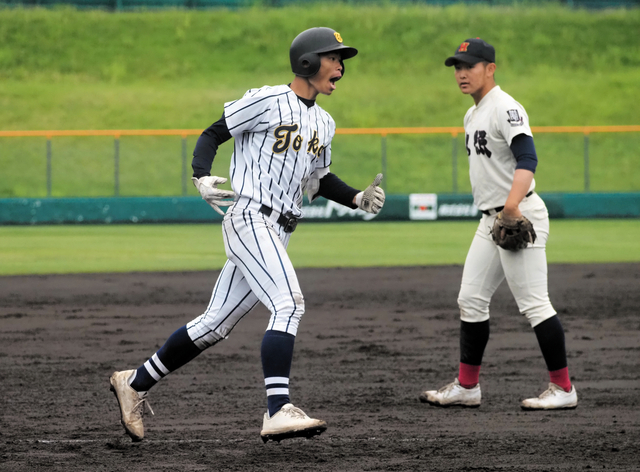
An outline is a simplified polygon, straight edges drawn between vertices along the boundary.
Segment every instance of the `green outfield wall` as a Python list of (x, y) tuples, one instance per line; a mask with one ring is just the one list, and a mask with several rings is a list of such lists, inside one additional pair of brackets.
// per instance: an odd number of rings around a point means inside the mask
[[(212, 222), (220, 221), (222, 217), (215, 212), (199, 197), (106, 197), (102, 198), (82, 198), (0, 199), (0, 225), (79, 224), (174, 223)], [(473, 203), (471, 195), (410, 194), (406, 195), (389, 195), (382, 211), (377, 215), (372, 215), (359, 210), (353, 210), (322, 198), (304, 206), (304, 219), (311, 222), (372, 220), (383, 221), (430, 221), (479, 219), (480, 213)], [(585, 193), (564, 193), (560, 194), (541, 194), (548, 207), (551, 218), (573, 218), (578, 219), (601, 218), (640, 218), (640, 193), (609, 193), (605, 194)]]

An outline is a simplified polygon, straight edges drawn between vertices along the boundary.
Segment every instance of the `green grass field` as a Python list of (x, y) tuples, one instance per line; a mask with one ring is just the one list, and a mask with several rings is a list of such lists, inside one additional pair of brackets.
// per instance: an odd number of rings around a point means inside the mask
[[(220, 116), (223, 102), (236, 99), (249, 88), (290, 82), (288, 51), (292, 38), (303, 29), (324, 24), (341, 32), (346, 44), (359, 48), (359, 56), (347, 62), (347, 74), (331, 97), (320, 97), (317, 102), (331, 113), (339, 128), (440, 126), (459, 126), (472, 100), (458, 91), (451, 71), (442, 64), (464, 38), (480, 36), (497, 46), (497, 82), (527, 108), (532, 126), (639, 125), (640, 108), (636, 100), (640, 69), (640, 9), (581, 10), (567, 8), (554, 1), (543, 6), (415, 5), (362, 5), (330, 2), (278, 8), (257, 7), (235, 10), (145, 10), (115, 13), (89, 9), (0, 7), (0, 130), (129, 129), (204, 129)], [(0, 227), (0, 275), (137, 271), (218, 269), (225, 259), (218, 225), (130, 225), (124, 226), (72, 226)], [(302, 224), (292, 240), (290, 253), (296, 267), (462, 264), (475, 227), (474, 222)], [(470, 192), (467, 159), (462, 135), (454, 143), (450, 135), (387, 137), (385, 189), (390, 194)], [(640, 224), (637, 220), (557, 221), (553, 221), (548, 256), (550, 262), (599, 262), (640, 261)], [(180, 138), (122, 137), (119, 142), (120, 196), (178, 195), (182, 194), (182, 148)], [(114, 195), (114, 138), (52, 138), (52, 197)], [(595, 134), (589, 136), (590, 192), (640, 192), (640, 133)], [(47, 195), (46, 138), (0, 138), (0, 197), (42, 197)], [(539, 163), (536, 178), (539, 192), (580, 192), (585, 190), (583, 134), (536, 134)], [(363, 188), (383, 166), (380, 136), (335, 136), (332, 170), (352, 186)], [(227, 176), (232, 143), (224, 144), (212, 171)], [(187, 139), (187, 173), (196, 136)], [(194, 187), (187, 185), (188, 195), (196, 195)]]
[[(272, 8), (260, 7), (232, 10), (160, 10), (113, 13), (99, 10), (0, 8), (0, 130), (119, 129), (205, 129), (221, 115), (223, 102), (239, 98), (248, 88), (291, 81), (287, 50), (293, 37), (303, 29), (323, 24), (340, 30), (347, 44), (359, 47), (359, 56), (347, 62), (347, 74), (331, 97), (321, 96), (317, 102), (331, 113), (339, 128), (440, 126), (460, 126), (472, 99), (460, 93), (444, 61), (466, 37), (481, 36), (497, 46), (497, 82), (526, 107), (532, 125), (639, 125), (639, 104), (634, 100), (640, 76), (640, 9), (574, 10), (552, 2), (540, 7), (525, 5), (517, 6), (360, 5), (337, 3)], [(452, 136), (390, 136), (387, 141), (387, 192), (452, 192)], [(114, 185), (114, 139), (102, 138), (53, 138), (52, 143), (52, 196), (112, 196)], [(120, 141), (120, 195), (179, 195), (181, 191), (181, 138), (126, 138)], [(640, 133), (592, 134), (589, 149), (591, 191), (640, 191)], [(46, 197), (46, 138), (0, 138), (0, 197)], [(584, 136), (536, 134), (540, 162), (538, 188), (543, 193), (584, 191)], [(336, 136), (332, 170), (354, 186), (365, 185), (381, 168), (381, 139), (377, 136)], [(457, 191), (468, 192), (466, 154), (461, 136), (457, 143)], [(221, 148), (213, 172), (226, 176), (231, 146)], [(196, 137), (188, 138), (188, 166)]]
[[(219, 270), (226, 259), (219, 225), (198, 225), (147, 225), (0, 227), (0, 275), (165, 271)], [(310, 223), (300, 225), (288, 246), (291, 258), (296, 268), (404, 266), (463, 264), (477, 222), (407, 222), (403, 223)], [(548, 261), (552, 263), (623, 262), (640, 262), (640, 220), (552, 220), (551, 235), (547, 248)]]

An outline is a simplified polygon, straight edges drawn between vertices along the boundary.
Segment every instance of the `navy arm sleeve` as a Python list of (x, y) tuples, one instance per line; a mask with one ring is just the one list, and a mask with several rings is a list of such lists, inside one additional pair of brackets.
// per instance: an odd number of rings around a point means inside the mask
[(329, 173), (319, 180), (319, 186), (318, 195), (353, 209), (357, 208), (357, 205), (353, 204), (353, 200), (355, 196), (360, 191), (351, 187), (344, 182), (336, 175), (332, 173)]
[(193, 154), (192, 164), (193, 172), (193, 177), (199, 178), (210, 175), (210, 171), (219, 146), (230, 139), (232, 139), (223, 113), (222, 117), (203, 132), (198, 139)]
[(517, 162), (516, 169), (525, 169), (535, 173), (538, 161), (533, 139), (532, 137), (525, 134), (519, 134), (513, 138), (510, 148)]

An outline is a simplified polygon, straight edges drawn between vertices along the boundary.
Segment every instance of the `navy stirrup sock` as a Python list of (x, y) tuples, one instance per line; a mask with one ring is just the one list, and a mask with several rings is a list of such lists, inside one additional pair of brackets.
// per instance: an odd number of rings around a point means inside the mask
[(549, 371), (555, 371), (567, 367), (567, 362), (564, 330), (558, 317), (556, 315), (538, 324), (534, 329), (539, 345)]
[(484, 351), (489, 339), (490, 329), (489, 320), (477, 323), (472, 323), (461, 321), (460, 332), (460, 362), (471, 365), (477, 366), (481, 365)]
[(295, 336), (284, 332), (269, 330), (264, 335), (261, 348), (261, 353), (267, 398), (269, 416), (271, 417), (281, 409), (285, 404), (290, 403), (289, 394), (289, 378), (295, 340)]
[(460, 360), (458, 380), (461, 386), (465, 388), (474, 388), (479, 382), (479, 378), (480, 368), (485, 348), (488, 342), (490, 331), (489, 319), (485, 321), (476, 323), (461, 321), (460, 332)]
[(169, 337), (165, 343), (153, 356), (137, 369), (133, 380), (130, 385), (135, 390), (139, 392), (147, 391), (152, 387), (160, 380), (170, 373), (189, 362), (202, 352), (188, 336), (186, 325), (177, 330)]

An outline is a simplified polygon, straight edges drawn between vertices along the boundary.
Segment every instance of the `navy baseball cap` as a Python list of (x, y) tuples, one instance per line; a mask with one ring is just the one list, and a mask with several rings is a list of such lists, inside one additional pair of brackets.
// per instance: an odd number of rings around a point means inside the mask
[(495, 63), (495, 48), (480, 38), (470, 38), (461, 43), (454, 55), (445, 60), (445, 66), (452, 66), (459, 62), (468, 63), (466, 64), (474, 65), (479, 62), (486, 61), (490, 63)]

